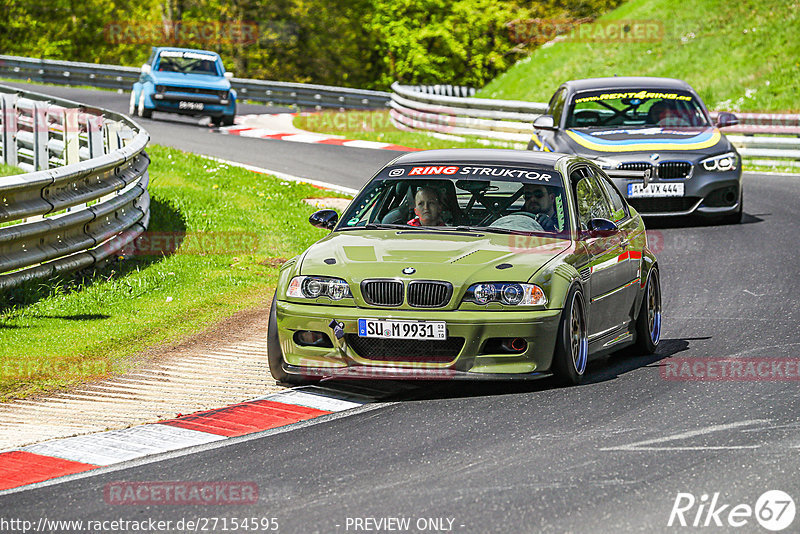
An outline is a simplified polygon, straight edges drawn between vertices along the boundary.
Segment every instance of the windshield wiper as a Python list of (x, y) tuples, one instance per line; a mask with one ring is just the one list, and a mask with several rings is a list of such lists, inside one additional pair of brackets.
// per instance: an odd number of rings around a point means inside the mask
[(470, 227), (471, 230), (475, 230), (484, 231), (491, 233), (509, 234), (520, 235), (530, 235), (537, 232), (531, 231), (525, 231), (517, 230), (495, 227)]
[[(372, 230), (377, 229), (411, 229), (422, 228), (410, 225), (398, 224), (374, 223), (370, 223), (365, 226), (361, 228), (366, 229)], [(357, 226), (353, 228), (358, 228)]]

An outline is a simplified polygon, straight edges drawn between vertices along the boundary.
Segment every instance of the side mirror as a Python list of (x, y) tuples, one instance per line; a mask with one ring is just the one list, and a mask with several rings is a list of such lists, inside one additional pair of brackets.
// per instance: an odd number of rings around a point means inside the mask
[(231, 72), (226, 71), (225, 73), (224, 71), (224, 77), (229, 80), (231, 80), (234, 76), (235, 75)]
[(737, 125), (739, 124), (738, 118), (732, 113), (728, 112), (719, 112), (717, 119), (717, 126), (721, 128)]
[(588, 232), (590, 237), (610, 237), (619, 231), (618, 226), (613, 222), (604, 218), (592, 218), (588, 224)]
[(309, 218), (309, 222), (311, 225), (321, 229), (332, 230), (337, 224), (339, 216), (335, 210), (327, 209), (323, 209), (312, 214)]
[(144, 74), (150, 74), (152, 70), (152, 69), (151, 65), (147, 64), (143, 64), (141, 67), (141, 72)]
[(533, 120), (533, 125), (534, 129), (556, 130), (557, 129), (554, 123), (554, 118), (550, 115), (542, 115)]

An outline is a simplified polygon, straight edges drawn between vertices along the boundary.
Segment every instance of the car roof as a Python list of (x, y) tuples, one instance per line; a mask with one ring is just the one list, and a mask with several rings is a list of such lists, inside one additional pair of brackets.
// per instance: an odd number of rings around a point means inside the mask
[(602, 77), (598, 78), (583, 79), (567, 81), (562, 85), (574, 92), (591, 90), (614, 89), (658, 89), (681, 90), (694, 92), (692, 88), (689, 84), (682, 80), (670, 78), (652, 77)]
[(407, 153), (392, 161), (389, 165), (413, 164), (418, 163), (481, 163), (514, 164), (546, 166), (551, 168), (555, 167), (556, 163), (567, 155), (558, 153), (502, 149), (440, 149)]
[(213, 51), (201, 49), (197, 49), (174, 47), (155, 47), (155, 50), (159, 53), (163, 51), (193, 52), (208, 54), (213, 55), (219, 58), (219, 54)]

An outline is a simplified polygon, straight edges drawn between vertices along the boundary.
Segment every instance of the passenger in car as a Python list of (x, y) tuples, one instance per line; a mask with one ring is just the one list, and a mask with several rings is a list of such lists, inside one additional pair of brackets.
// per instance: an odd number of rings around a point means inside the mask
[(442, 218), (442, 202), (438, 191), (430, 187), (422, 187), (415, 193), (415, 206), (414, 210), (416, 217), (408, 222), (407, 225), (418, 226), (444, 226), (445, 222)]

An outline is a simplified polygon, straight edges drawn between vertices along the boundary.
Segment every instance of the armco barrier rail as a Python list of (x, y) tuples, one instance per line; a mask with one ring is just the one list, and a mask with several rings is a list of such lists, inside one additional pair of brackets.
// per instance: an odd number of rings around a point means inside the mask
[[(425, 131), (433, 134), (475, 138), (493, 142), (507, 142), (519, 147), (527, 145), (533, 131), (532, 121), (546, 110), (548, 104), (519, 101), (510, 101), (454, 96), (458, 94), (471, 94), (467, 88), (450, 89), (446, 86), (405, 86), (395, 83), (392, 87), (391, 107), (390, 114), (395, 125), (400, 129)], [(800, 161), (800, 115), (738, 113), (740, 124), (723, 130), (742, 155), (753, 158), (774, 158)], [(760, 163), (794, 164), (790, 161), (776, 161), (772, 159)], [(716, 113), (712, 113), (712, 118), (716, 118)]]
[[(298, 107), (360, 109), (378, 109), (387, 108), (391, 93), (384, 92), (318, 85), (233, 78), (230, 82), (240, 98), (272, 105), (293, 105)], [(0, 55), (0, 76), (36, 82), (66, 85), (82, 85), (130, 91), (133, 84), (139, 79), (140, 68), (40, 59), (12, 56)]]
[(4, 163), (17, 166), (29, 172), (0, 178), (0, 290), (28, 280), (91, 266), (118, 251), (145, 231), (149, 221), (148, 169), (149, 159), (144, 150), (150, 136), (136, 124), (123, 115), (65, 100), (0, 85), (0, 152)]

